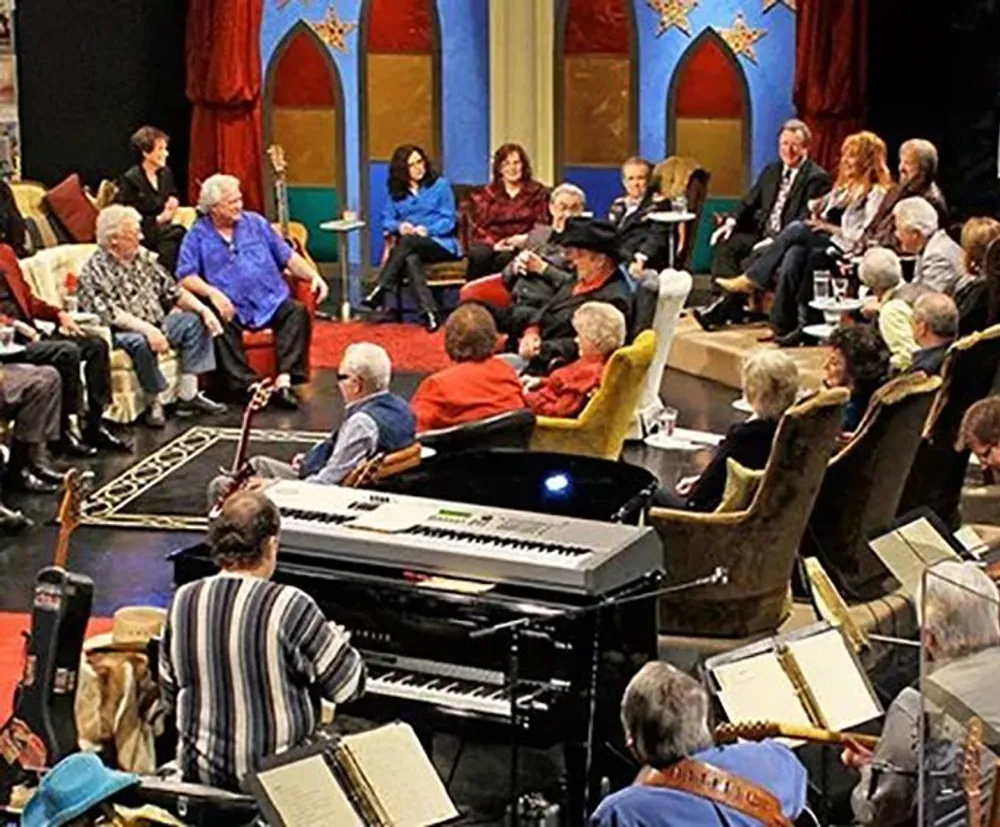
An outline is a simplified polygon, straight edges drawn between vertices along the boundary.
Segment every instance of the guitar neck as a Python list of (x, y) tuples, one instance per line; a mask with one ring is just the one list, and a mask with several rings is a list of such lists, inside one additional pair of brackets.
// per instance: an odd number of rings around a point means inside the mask
[(861, 733), (838, 731), (791, 723), (775, 722), (753, 722), (744, 724), (723, 724), (717, 727), (714, 734), (716, 743), (730, 743), (738, 739), (751, 740), (763, 740), (767, 738), (780, 737), (823, 744), (842, 745), (849, 741), (869, 749), (875, 749), (880, 737)]
[(278, 222), (281, 229), (282, 236), (287, 238), (289, 233), (290, 212), (288, 199), (287, 184), (283, 175), (275, 177), (275, 193), (278, 217)]
[(231, 472), (234, 477), (241, 472), (246, 463), (249, 446), (249, 433), (254, 411), (252, 406), (248, 406), (244, 414), (241, 427), (241, 432), (238, 440)]

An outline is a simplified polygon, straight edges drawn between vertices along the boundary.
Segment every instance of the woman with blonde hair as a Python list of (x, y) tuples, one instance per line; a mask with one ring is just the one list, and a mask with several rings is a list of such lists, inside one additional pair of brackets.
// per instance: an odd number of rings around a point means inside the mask
[(953, 297), (959, 310), (959, 336), (965, 336), (1000, 322), (1000, 274), (987, 272), (986, 265), (986, 250), (1000, 238), (1000, 222), (990, 217), (971, 217), (963, 225), (960, 240), (965, 259), (966, 274), (957, 283)]
[(808, 305), (812, 298), (813, 272), (824, 269), (834, 272), (845, 258), (858, 252), (864, 233), (876, 215), (892, 181), (887, 162), (887, 149), (884, 141), (872, 132), (864, 131), (846, 137), (842, 144), (838, 175), (831, 192), (809, 204), (811, 218), (789, 224), (748, 268), (745, 274), (732, 279), (716, 279), (725, 292), (747, 293), (776, 289), (770, 321), (780, 346), (795, 346), (803, 343), (810, 315)]

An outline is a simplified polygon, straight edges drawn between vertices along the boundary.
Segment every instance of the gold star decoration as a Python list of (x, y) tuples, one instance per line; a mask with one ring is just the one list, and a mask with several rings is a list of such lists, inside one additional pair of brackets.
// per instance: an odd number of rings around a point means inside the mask
[(698, 4), (699, 0), (646, 0), (648, 6), (659, 15), (656, 36), (660, 37), (675, 26), (690, 37), (692, 33), (691, 24), (688, 16)]
[(344, 21), (340, 19), (333, 5), (329, 5), (325, 19), (319, 22), (309, 22), (320, 38), (327, 46), (337, 49), (346, 54), (348, 50), (345, 37), (357, 29), (357, 23)]
[(792, 12), (796, 12), (797, 8), (797, 0), (762, 0), (762, 11), (766, 13), (779, 4), (788, 7)]
[(728, 45), (735, 55), (746, 57), (750, 62), (757, 64), (756, 55), (754, 49), (754, 44), (768, 34), (766, 30), (749, 27), (742, 12), (737, 12), (732, 27), (720, 29), (719, 33), (721, 37)]

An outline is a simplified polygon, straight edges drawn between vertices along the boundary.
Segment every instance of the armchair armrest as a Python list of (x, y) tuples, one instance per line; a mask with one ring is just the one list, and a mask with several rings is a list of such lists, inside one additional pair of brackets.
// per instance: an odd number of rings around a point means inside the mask
[(539, 416), (536, 420), (536, 429), (541, 429), (570, 432), (578, 430), (582, 427), (582, 423), (580, 419), (576, 418), (560, 418), (543, 416)]
[(292, 294), (292, 298), (302, 303), (306, 308), (310, 316), (314, 316), (317, 308), (316, 299), (315, 295), (308, 280), (298, 278), (286, 272), (284, 276)]
[(81, 329), (88, 335), (98, 337), (104, 340), (110, 349), (114, 348), (111, 329), (107, 325), (99, 324), (80, 324)]

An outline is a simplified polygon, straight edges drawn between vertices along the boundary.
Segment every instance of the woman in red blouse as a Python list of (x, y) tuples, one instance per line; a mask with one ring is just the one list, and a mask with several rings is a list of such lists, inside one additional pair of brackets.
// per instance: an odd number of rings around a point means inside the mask
[(530, 161), (523, 147), (514, 143), (505, 143), (495, 152), (492, 163), (493, 181), (480, 189), (471, 197), (469, 214), (470, 226), (469, 264), (468, 273), (469, 278), (500, 272), (513, 257), (524, 242), (523, 238), (535, 225), (549, 223), (548, 188), (533, 179)]

